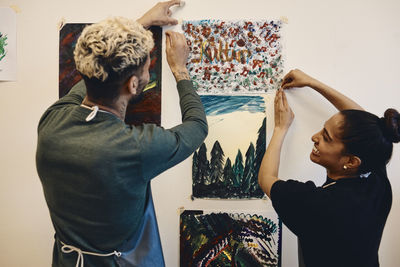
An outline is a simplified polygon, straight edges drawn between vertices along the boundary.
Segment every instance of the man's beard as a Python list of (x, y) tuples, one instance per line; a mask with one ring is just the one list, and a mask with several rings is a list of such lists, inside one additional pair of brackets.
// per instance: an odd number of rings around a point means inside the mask
[(132, 105), (134, 105), (142, 101), (144, 97), (144, 93), (143, 91), (147, 83), (144, 82), (146, 81), (140, 80), (139, 81), (138, 90), (136, 90), (140, 93), (135, 95), (129, 100), (129, 104)]
[(144, 97), (144, 94), (142, 90), (139, 95), (131, 96), (133, 97), (129, 100), (129, 104), (131, 105), (134, 105), (142, 101)]

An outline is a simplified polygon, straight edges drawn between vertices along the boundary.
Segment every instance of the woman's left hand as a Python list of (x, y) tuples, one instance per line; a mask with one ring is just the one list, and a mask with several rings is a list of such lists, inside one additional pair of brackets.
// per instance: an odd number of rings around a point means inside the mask
[(155, 6), (145, 13), (142, 17), (137, 20), (139, 23), (143, 25), (143, 27), (147, 28), (151, 26), (156, 26), (175, 25), (179, 22), (175, 19), (171, 18), (172, 12), (170, 9), (172, 6), (181, 4), (181, 0), (170, 0), (172, 1), (160, 2), (155, 5)]
[(286, 96), (283, 90), (284, 89), (279, 89), (276, 94), (274, 103), (275, 123), (275, 129), (287, 131), (289, 128), (294, 118), (294, 114), (289, 105), (287, 101)]

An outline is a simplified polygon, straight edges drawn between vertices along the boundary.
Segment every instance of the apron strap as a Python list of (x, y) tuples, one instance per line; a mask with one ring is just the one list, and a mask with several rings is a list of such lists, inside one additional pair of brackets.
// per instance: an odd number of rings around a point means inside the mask
[(84, 267), (84, 254), (88, 255), (104, 257), (111, 256), (115, 255), (115, 256), (119, 257), (123, 254), (121, 252), (115, 251), (111, 253), (106, 253), (104, 254), (100, 253), (96, 253), (92, 252), (84, 251), (78, 248), (71, 245), (68, 245), (61, 241), (60, 242), (62, 245), (61, 250), (62, 252), (67, 254), (75, 251), (76, 252), (78, 253), (78, 259), (77, 257), (76, 267)]

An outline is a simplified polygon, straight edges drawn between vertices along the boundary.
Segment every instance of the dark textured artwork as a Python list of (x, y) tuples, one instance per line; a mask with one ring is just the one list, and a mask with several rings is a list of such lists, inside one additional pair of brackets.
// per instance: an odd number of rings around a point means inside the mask
[(281, 222), (275, 213), (269, 213), (271, 216), (231, 213), (206, 213), (203, 211), (191, 211), (187, 210), (182, 213), (180, 217), (180, 267), (190, 267), (194, 266), (199, 267), (207, 266), (214, 267), (281, 267)]
[[(125, 122), (128, 124), (136, 125), (140, 125), (144, 123), (154, 123), (160, 126), (161, 122), (161, 54), (162, 28), (158, 27), (150, 27), (151, 32), (152, 30), (155, 46), (151, 52), (150, 77), (149, 84), (146, 86), (143, 97), (137, 102), (129, 104), (127, 110)], [(70, 23), (65, 25), (60, 31), (59, 60), (59, 96), (61, 97), (68, 93), (71, 88), (82, 79), (82, 78), (75, 68), (73, 53), (77, 40), (85, 26), (90, 24), (86, 23)]]
[(202, 95), (201, 99), (204, 105), (209, 125), (209, 134), (205, 141), (193, 155), (192, 176), (193, 181), (192, 186), (192, 198), (241, 199), (264, 198), (264, 193), (259, 186), (257, 177), (261, 162), (265, 152), (266, 142), (266, 128), (265, 105), (264, 98), (260, 96), (230, 96)]

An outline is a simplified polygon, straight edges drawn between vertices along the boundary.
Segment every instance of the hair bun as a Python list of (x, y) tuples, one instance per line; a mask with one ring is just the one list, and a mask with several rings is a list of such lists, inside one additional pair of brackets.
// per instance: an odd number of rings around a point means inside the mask
[(400, 115), (397, 110), (390, 108), (385, 111), (384, 116), (381, 120), (383, 122), (384, 130), (384, 134), (387, 140), (397, 144), (400, 140), (399, 124), (400, 120)]

